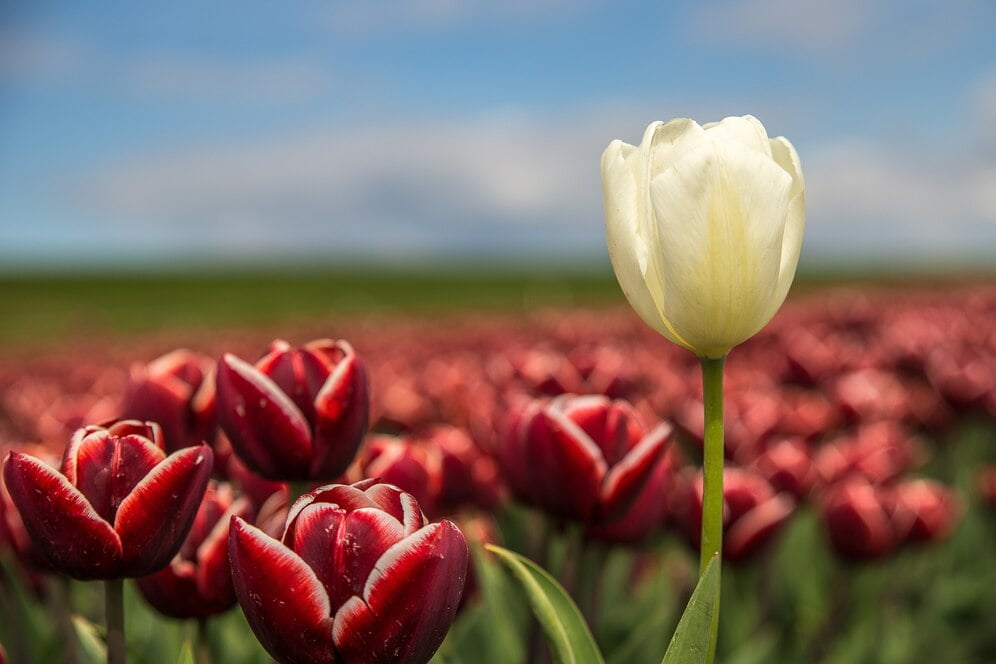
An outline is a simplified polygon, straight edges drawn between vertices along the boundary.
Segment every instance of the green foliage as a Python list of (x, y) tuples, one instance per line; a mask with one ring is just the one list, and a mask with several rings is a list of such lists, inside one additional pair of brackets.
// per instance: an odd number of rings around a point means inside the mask
[(717, 555), (707, 565), (695, 588), (684, 612), (672, 637), (670, 644), (663, 660), (663, 664), (705, 664), (708, 659), (714, 617), (718, 608), (721, 574), (721, 564)]
[(513, 575), (526, 595), (533, 612), (545, 633), (552, 652), (558, 664), (603, 664), (604, 660), (580, 611), (562, 586), (547, 572), (525, 557), (497, 546), (486, 546), (487, 550), (496, 555)]

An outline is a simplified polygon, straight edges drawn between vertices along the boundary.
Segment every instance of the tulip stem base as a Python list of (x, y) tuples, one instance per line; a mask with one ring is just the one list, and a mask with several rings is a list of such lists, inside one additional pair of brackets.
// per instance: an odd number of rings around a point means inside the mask
[(109, 579), (104, 582), (105, 588), (105, 618), (107, 633), (106, 643), (107, 647), (107, 664), (124, 664), (126, 660), (125, 637), (125, 621), (123, 599), (123, 579)]
[[(723, 488), (724, 440), (723, 405), (723, 376), (725, 358), (701, 358), (703, 385), (704, 423), (702, 524), (700, 554), (700, 578), (713, 556), (718, 554), (722, 560), (723, 510), (724, 497)], [(719, 602), (717, 598), (712, 627), (710, 646), (707, 661), (711, 664), (714, 657), (718, 630)]]
[(196, 664), (211, 664), (212, 660), (212, 651), (210, 637), (208, 620), (205, 618), (199, 618), (196, 623), (196, 630), (194, 659)]

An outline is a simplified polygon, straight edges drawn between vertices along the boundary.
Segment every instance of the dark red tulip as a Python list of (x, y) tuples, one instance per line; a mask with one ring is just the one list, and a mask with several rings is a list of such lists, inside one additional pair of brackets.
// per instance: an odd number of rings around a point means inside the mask
[(586, 530), (586, 537), (614, 544), (637, 545), (648, 541), (662, 530), (667, 520), (668, 512), (668, 504), (666, 498), (671, 490), (675, 477), (677, 460), (676, 447), (670, 446), (667, 451), (657, 462), (653, 471), (634, 501), (623, 513), (610, 520), (590, 526)]
[[(762, 550), (769, 544), (794, 511), (795, 503), (787, 493), (778, 493), (762, 476), (743, 469), (729, 467), (724, 469), (724, 531), (723, 558), (732, 562), (746, 560)], [(686, 474), (676, 487), (670, 498), (671, 516), (693, 545), (698, 546), (701, 536), (701, 518), (703, 494), (703, 478), (700, 470), (694, 475)]]
[(895, 549), (900, 542), (892, 517), (892, 503), (888, 494), (864, 479), (856, 477), (845, 482), (832, 486), (823, 499), (823, 516), (833, 548), (841, 556), (849, 559), (860, 560), (881, 558)]
[(503, 440), (499, 460), (510, 488), (520, 499), (555, 516), (592, 523), (602, 522), (616, 518), (630, 506), (652, 474), (671, 436), (672, 426), (663, 423), (647, 434), (635, 412), (625, 401), (614, 401), (602, 396), (578, 396), (565, 395), (549, 401), (530, 401), (512, 413)]
[(214, 362), (208, 357), (183, 349), (178, 349), (160, 357), (146, 365), (137, 365), (132, 368), (122, 418), (157, 422), (162, 429), (167, 451), (171, 452), (205, 442), (211, 444), (214, 438), (216, 425), (215, 408)]
[(208, 487), (190, 530), (179, 551), (167, 567), (153, 574), (136, 579), (136, 583), (144, 598), (157, 610), (167, 616), (180, 619), (209, 617), (224, 612), (236, 603), (228, 556), (228, 530), (232, 516), (249, 517), (252, 509), (246, 497), (236, 499), (231, 485), (212, 483)]
[(459, 529), (448, 520), (428, 525), (414, 497), (393, 486), (368, 480), (351, 485), (326, 485), (302, 496), (292, 507), (282, 539), (277, 541), (239, 518), (234, 519), (228, 542), (236, 593), (250, 625), (267, 652), (278, 661), (287, 664), (392, 662), (427, 663), (443, 640), (455, 616), (463, 590), (469, 556), (467, 544)]
[(369, 438), (360, 459), (360, 469), (365, 477), (376, 478), (397, 486), (416, 497), (425, 512), (431, 516), (450, 514), (465, 506), (475, 506), (485, 509), (493, 509), (500, 500), (501, 489), (497, 468), (493, 460), (479, 451), (466, 433), (453, 427), (437, 426), (424, 433), (401, 437), (375, 436)]
[(192, 523), (210, 477), (213, 455), (206, 445), (187, 448), (166, 456), (161, 433), (156, 424), (125, 420), (106, 427), (92, 425), (76, 431), (66, 449), (59, 472), (31, 456), (11, 451), (4, 465), (4, 480), (35, 547), (53, 569), (78, 579), (108, 579), (146, 575), (164, 567), (178, 551)]
[(217, 392), (219, 421), (237, 454), (252, 471), (270, 480), (283, 481), (330, 481), (338, 478), (352, 462), (368, 425), (369, 405), (366, 373), (362, 363), (349, 344), (343, 341), (318, 340), (296, 349), (281, 341), (274, 341), (269, 353), (253, 366), (231, 354), (226, 354), (218, 365)]

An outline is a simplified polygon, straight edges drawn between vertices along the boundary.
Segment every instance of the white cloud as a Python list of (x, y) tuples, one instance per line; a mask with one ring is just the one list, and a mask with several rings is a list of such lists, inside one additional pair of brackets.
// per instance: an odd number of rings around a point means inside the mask
[[(420, 120), (314, 131), (233, 146), (208, 146), (110, 164), (79, 185), (76, 199), (93, 216), (108, 219), (131, 232), (146, 226), (149, 233), (164, 239), (182, 237), (202, 249), (233, 253), (433, 253), (456, 251), (598, 253), (604, 245), (598, 159), (611, 137), (636, 142), (645, 124), (656, 115), (643, 106), (628, 105), (556, 117), (510, 111), (458, 122)], [(976, 138), (980, 128), (966, 123), (956, 140), (934, 144), (921, 137), (852, 137), (807, 143), (790, 111), (754, 107), (775, 133), (786, 133), (801, 147), (808, 188), (809, 220), (805, 252), (812, 257), (934, 256), (996, 252), (996, 160)], [(709, 109), (679, 108), (703, 120), (720, 117)], [(973, 95), (976, 104), (988, 103), (987, 95)]]

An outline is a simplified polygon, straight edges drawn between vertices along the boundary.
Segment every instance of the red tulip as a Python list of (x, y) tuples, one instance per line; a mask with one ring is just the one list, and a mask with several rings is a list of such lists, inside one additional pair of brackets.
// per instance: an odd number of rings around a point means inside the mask
[(887, 494), (864, 479), (856, 477), (830, 488), (823, 501), (823, 518), (827, 527), (831, 543), (835, 551), (843, 557), (856, 560), (880, 558), (897, 547), (901, 540), (893, 524), (891, 511), (892, 505)]
[(217, 380), (218, 418), (235, 451), (251, 470), (268, 479), (280, 481), (330, 481), (339, 477), (353, 460), (368, 425), (369, 404), (366, 374), (362, 363), (349, 344), (343, 341), (318, 340), (296, 350), (283, 341), (273, 342), (269, 353), (253, 366), (231, 354), (226, 354), (219, 364)]
[(766, 479), (776, 490), (788, 492), (798, 500), (802, 499), (809, 493), (815, 479), (811, 452), (804, 440), (796, 438), (785, 438), (768, 445), (767, 449), (753, 462), (752, 468)]
[(875, 484), (880, 484), (893, 480), (917, 464), (921, 455), (917, 444), (899, 424), (884, 421), (860, 427), (851, 434), (823, 446), (815, 456), (814, 463), (819, 479), (825, 484), (832, 484), (851, 476), (860, 476)]
[(236, 603), (231, 577), (227, 546), (229, 526), (232, 516), (250, 517), (251, 509), (246, 497), (235, 499), (231, 485), (212, 483), (208, 487), (190, 530), (179, 551), (167, 567), (153, 574), (136, 579), (136, 583), (144, 598), (156, 609), (167, 616), (175, 618), (204, 618), (224, 612)]
[(156, 424), (122, 420), (107, 427), (89, 426), (76, 431), (65, 451), (60, 473), (30, 455), (11, 451), (4, 465), (4, 480), (35, 547), (53, 569), (78, 579), (108, 579), (146, 575), (166, 566), (179, 549), (193, 521), (210, 476), (213, 456), (207, 445), (183, 449), (168, 456), (164, 453), (161, 431)]
[(559, 517), (594, 523), (615, 519), (630, 506), (652, 474), (670, 438), (672, 427), (664, 423), (647, 434), (630, 404), (600, 396), (575, 396), (565, 395), (549, 401), (531, 401), (513, 412), (506, 429), (499, 460), (510, 487), (520, 499)]
[(466, 541), (457, 527), (448, 521), (428, 525), (414, 497), (393, 486), (368, 480), (351, 485), (326, 485), (302, 496), (292, 507), (282, 539), (277, 541), (239, 518), (234, 519), (228, 541), (236, 593), (250, 625), (267, 652), (279, 662), (291, 664), (385, 662), (426, 663), (440, 645), (455, 616), (463, 590), (469, 555)]
[(959, 503), (953, 491), (939, 482), (921, 479), (900, 483), (894, 487), (894, 493), (896, 520), (900, 519), (909, 524), (905, 534), (905, 539), (910, 542), (923, 542), (945, 539), (952, 533), (960, 515)]
[(466, 433), (453, 427), (438, 426), (422, 434), (403, 437), (375, 436), (369, 438), (360, 459), (360, 467), (365, 477), (376, 478), (397, 486), (416, 497), (425, 512), (431, 516), (453, 513), (462, 507), (472, 505), (491, 510), (499, 502), (501, 489), (494, 461), (480, 452)]
[(620, 515), (610, 520), (590, 526), (585, 531), (586, 537), (614, 544), (635, 545), (645, 542), (661, 532), (667, 520), (668, 506), (666, 498), (674, 483), (677, 460), (676, 447), (672, 446), (657, 462), (651, 475), (630, 506)]
[[(748, 559), (768, 545), (794, 511), (795, 503), (787, 494), (777, 492), (762, 476), (743, 469), (728, 467), (724, 469), (724, 504), (723, 519), (724, 535), (723, 558), (732, 562)], [(670, 498), (672, 517), (690, 541), (697, 547), (701, 537), (701, 520), (703, 493), (703, 474), (699, 471), (693, 476), (686, 475), (677, 485)]]
[(216, 430), (214, 364), (209, 357), (183, 349), (178, 349), (160, 357), (146, 365), (137, 365), (132, 368), (128, 391), (122, 417), (132, 419), (157, 422), (162, 429), (167, 451), (170, 452), (204, 442), (212, 443)]

